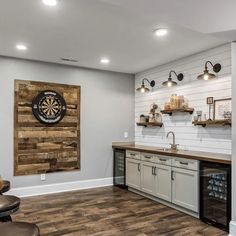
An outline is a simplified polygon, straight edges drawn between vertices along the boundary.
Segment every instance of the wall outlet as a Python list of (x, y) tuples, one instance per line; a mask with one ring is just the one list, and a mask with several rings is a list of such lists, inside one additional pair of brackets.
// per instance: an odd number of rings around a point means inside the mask
[(124, 132), (124, 138), (128, 138), (128, 132), (126, 132), (128, 131)]
[(46, 179), (46, 174), (41, 174), (40, 178), (42, 180), (40, 181), (45, 181)]

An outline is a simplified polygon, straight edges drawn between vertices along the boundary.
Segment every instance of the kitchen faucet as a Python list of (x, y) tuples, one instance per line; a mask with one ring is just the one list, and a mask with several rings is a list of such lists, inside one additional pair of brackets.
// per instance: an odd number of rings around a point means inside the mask
[(175, 141), (175, 135), (173, 131), (170, 131), (168, 132), (166, 137), (168, 138), (169, 134), (172, 134), (173, 138), (173, 143), (169, 145), (171, 145), (171, 150), (176, 151), (177, 151), (177, 146), (180, 144), (176, 144)]

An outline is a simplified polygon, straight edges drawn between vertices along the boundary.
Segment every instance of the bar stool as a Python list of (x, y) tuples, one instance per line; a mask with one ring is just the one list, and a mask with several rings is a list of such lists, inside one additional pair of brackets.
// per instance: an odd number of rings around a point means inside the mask
[(21, 222), (16, 222), (12, 223), (8, 222), (9, 223), (0, 223), (0, 236), (40, 236), (39, 228), (34, 224)]
[(7, 195), (0, 195), (0, 222), (5, 222), (12, 221), (11, 214), (15, 212), (19, 209), (20, 203), (20, 199), (18, 197)]
[(3, 187), (0, 191), (0, 195), (1, 195), (6, 192), (10, 190), (10, 181), (4, 180), (3, 183)]

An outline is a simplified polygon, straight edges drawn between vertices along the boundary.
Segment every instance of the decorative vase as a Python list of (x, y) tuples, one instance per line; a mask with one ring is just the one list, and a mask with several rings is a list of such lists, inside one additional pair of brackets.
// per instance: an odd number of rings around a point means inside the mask
[(140, 121), (141, 123), (145, 123), (146, 122), (146, 118), (145, 115), (141, 114), (143, 115), (140, 115)]

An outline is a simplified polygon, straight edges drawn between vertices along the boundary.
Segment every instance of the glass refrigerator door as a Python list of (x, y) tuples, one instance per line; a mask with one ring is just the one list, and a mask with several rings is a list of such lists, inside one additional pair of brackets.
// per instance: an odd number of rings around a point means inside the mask
[(228, 187), (229, 182), (228, 177), (229, 179), (229, 170), (227, 167), (219, 168), (213, 164), (209, 164), (202, 167), (201, 174), (201, 203), (202, 217), (210, 220), (214, 225), (214, 223), (227, 228), (229, 222), (228, 215), (229, 215), (228, 210), (228, 201), (229, 201), (228, 197), (229, 185)]
[(125, 185), (125, 152), (121, 150), (115, 150), (114, 155), (114, 185)]

